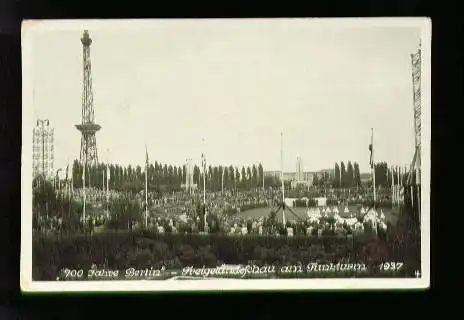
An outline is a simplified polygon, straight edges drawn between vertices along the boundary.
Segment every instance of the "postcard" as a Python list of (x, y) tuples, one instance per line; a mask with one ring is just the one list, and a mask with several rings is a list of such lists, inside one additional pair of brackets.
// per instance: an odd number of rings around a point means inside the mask
[(330, 19), (278, 19), (59, 20), (24, 21), (22, 29), (23, 101), (21, 285), (23, 292), (131, 291), (207, 291), (362, 289), (428, 289), (430, 282), (431, 20), (426, 18)]

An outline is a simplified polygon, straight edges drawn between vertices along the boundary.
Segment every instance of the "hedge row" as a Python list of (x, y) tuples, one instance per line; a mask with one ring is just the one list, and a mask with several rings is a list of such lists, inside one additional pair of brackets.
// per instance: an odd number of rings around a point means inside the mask
[(279, 265), (296, 264), (320, 261), (325, 262), (350, 261), (354, 263), (360, 262), (375, 266), (382, 261), (396, 261), (385, 242), (367, 236), (345, 237), (309, 237), (303, 236), (287, 237), (265, 236), (239, 236), (180, 234), (165, 235), (138, 231), (132, 232), (108, 232), (92, 235), (56, 236), (35, 234), (33, 238), (33, 280), (55, 280), (63, 268), (88, 270), (94, 264), (116, 270), (122, 270), (128, 268), (165, 267), (169, 269), (181, 269), (187, 266), (200, 266), (215, 267), (221, 263), (234, 264)]

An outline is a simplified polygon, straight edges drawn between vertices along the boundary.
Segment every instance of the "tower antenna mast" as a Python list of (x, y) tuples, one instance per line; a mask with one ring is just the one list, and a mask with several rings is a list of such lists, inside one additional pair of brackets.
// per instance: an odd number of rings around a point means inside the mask
[(96, 132), (100, 130), (102, 127), (94, 122), (94, 108), (93, 101), (92, 78), (91, 71), (90, 48), (92, 41), (87, 30), (85, 30), (81, 39), (81, 42), (83, 46), (83, 83), (82, 100), (81, 123), (74, 126), (81, 132), (80, 162), (85, 166), (92, 166), (98, 164), (98, 157), (96, 139)]

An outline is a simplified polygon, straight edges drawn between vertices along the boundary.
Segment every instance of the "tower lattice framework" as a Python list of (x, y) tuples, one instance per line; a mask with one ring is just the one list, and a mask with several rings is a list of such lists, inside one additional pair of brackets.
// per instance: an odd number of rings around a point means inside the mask
[[(413, 183), (420, 186), (421, 164), (421, 49), (420, 45), (417, 52), (411, 55), (412, 71), (413, 93), (414, 117), (415, 146), (415, 152), (413, 160), (410, 167), (409, 176), (409, 183)], [(413, 177), (415, 177), (415, 181), (411, 181)]]
[(82, 135), (81, 139), (80, 160), (81, 163), (87, 165), (96, 165), (98, 162), (98, 156), (96, 140), (96, 132), (100, 130), (101, 126), (94, 123), (94, 110), (93, 101), (92, 78), (91, 71), (90, 48), (92, 41), (87, 30), (85, 30), (81, 39), (83, 47), (83, 83), (82, 100), (81, 123), (75, 126), (80, 131)]

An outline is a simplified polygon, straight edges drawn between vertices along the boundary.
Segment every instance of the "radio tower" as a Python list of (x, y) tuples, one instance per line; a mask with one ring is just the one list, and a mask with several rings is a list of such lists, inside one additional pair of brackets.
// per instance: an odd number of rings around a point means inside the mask
[(93, 102), (92, 79), (91, 72), (90, 49), (92, 41), (87, 30), (85, 30), (81, 39), (83, 46), (83, 83), (82, 102), (81, 123), (74, 126), (82, 133), (81, 141), (80, 162), (85, 165), (96, 165), (98, 162), (98, 157), (96, 141), (96, 132), (100, 130), (101, 126), (94, 123), (94, 109)]
[(410, 165), (409, 172), (407, 176), (407, 189), (405, 193), (405, 202), (407, 201), (412, 213), (410, 223), (416, 226), (420, 226), (421, 204), (421, 47), (420, 44), (417, 52), (411, 55), (413, 94), (414, 116), (415, 149), (414, 157)]
[[(415, 143), (415, 152), (413, 160), (410, 167), (408, 178), (410, 184), (420, 185), (421, 153), (421, 49), (420, 44), (417, 53), (411, 54), (412, 70), (413, 93), (414, 115), (414, 121)], [(415, 181), (412, 179), (415, 178)]]

